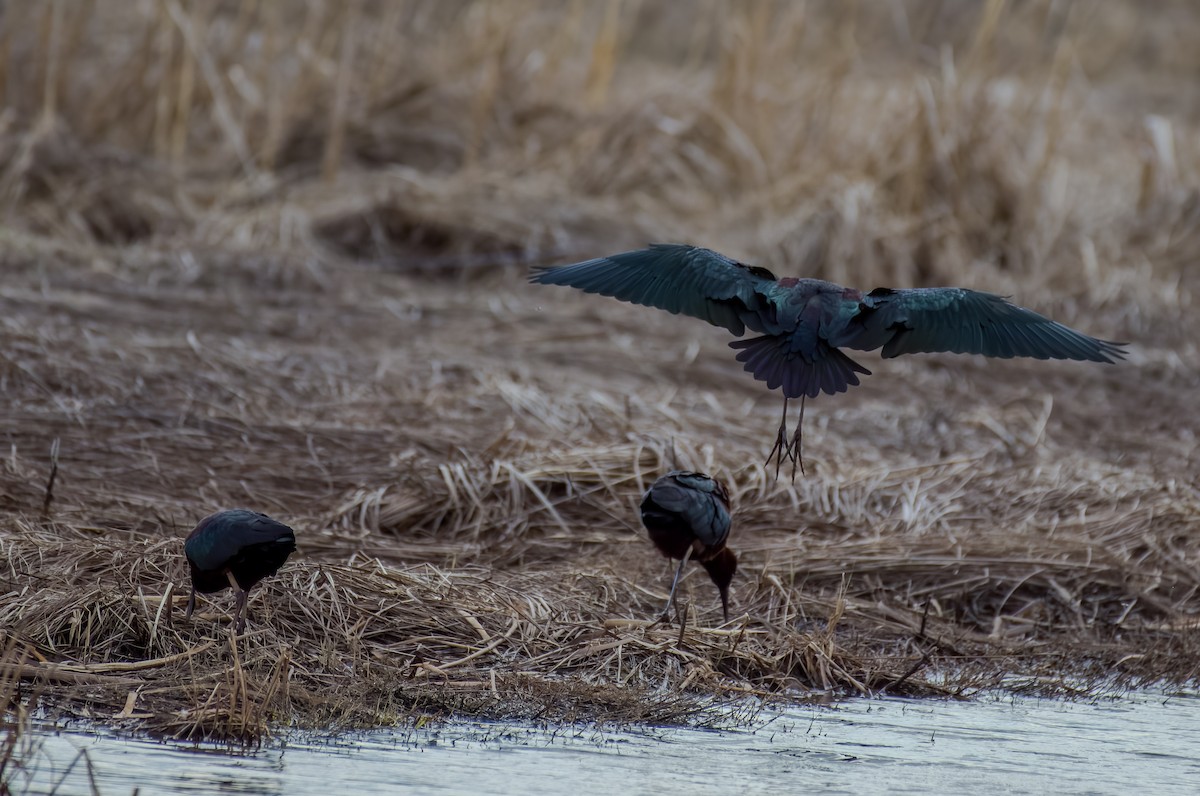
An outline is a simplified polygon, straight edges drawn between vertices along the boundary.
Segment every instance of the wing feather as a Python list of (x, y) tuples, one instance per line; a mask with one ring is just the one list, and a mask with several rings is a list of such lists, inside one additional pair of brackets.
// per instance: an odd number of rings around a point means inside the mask
[(656, 244), (647, 249), (632, 251), (557, 267), (536, 266), (529, 277), (532, 283), (569, 286), (582, 290), (701, 319), (739, 335), (744, 333), (747, 319), (756, 328), (754, 316), (766, 306), (767, 298), (764, 291), (775, 282), (774, 276), (764, 269), (750, 267), (710, 250), (686, 245)]
[(1111, 363), (1126, 356), (1122, 344), (1093, 338), (992, 294), (957, 288), (924, 288), (908, 290), (876, 290), (862, 298), (862, 311), (834, 343), (862, 350), (882, 347), (882, 356), (888, 358), (906, 354), (929, 352), (971, 353), (1001, 358), (1022, 357), (1081, 360)]
[(227, 565), (245, 548), (287, 538), (295, 538), (291, 528), (267, 516), (246, 509), (234, 509), (215, 513), (201, 520), (185, 541), (185, 554), (194, 565), (203, 570), (215, 570)]
[(739, 352), (736, 357), (755, 378), (766, 383), (769, 389), (783, 388), (784, 395), (790, 399), (804, 395), (814, 399), (821, 391), (831, 395), (845, 390), (860, 383), (856, 374), (870, 375), (869, 371), (837, 349), (819, 340), (809, 357), (797, 351), (792, 341), (785, 337), (765, 335), (760, 337), (734, 341), (728, 344)]
[(708, 547), (722, 544), (727, 537), (731, 526), (731, 519), (727, 509), (717, 493), (718, 487), (714, 480), (704, 474), (685, 471), (673, 471), (657, 480), (645, 494), (642, 505), (643, 521), (647, 520), (647, 509), (672, 515), (696, 538)]

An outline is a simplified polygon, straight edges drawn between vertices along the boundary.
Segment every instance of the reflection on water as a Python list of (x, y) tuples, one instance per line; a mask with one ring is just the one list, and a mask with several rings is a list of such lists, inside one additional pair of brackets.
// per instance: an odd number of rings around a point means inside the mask
[[(751, 731), (720, 731), (664, 729), (606, 732), (576, 727), (549, 729), (517, 724), (461, 723), (422, 731), (360, 733), (330, 738), (292, 737), (240, 757), (210, 749), (104, 736), (42, 732), (39, 752), (31, 759), (31, 793), (90, 794), (85, 765), (69, 766), (81, 748), (87, 751), (101, 796), (194, 793), (321, 795), (336, 793), (562, 793), (569, 787), (628, 793), (933, 793), (1195, 793), (1200, 784), (1197, 744), (1200, 737), (1200, 697), (1141, 694), (1116, 701), (1073, 703), (1019, 699), (952, 703), (893, 699), (850, 701), (835, 707), (798, 707), (777, 714)], [(17, 792), (27, 783), (18, 777)]]

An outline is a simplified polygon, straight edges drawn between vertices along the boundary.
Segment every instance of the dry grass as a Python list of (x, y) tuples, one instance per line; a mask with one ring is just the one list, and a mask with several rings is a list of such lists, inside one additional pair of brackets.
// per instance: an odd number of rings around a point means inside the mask
[(27, 737), (28, 713), (20, 692), (20, 679), (15, 671), (24, 661), (11, 640), (6, 639), (0, 655), (0, 695), (4, 708), (0, 716), (0, 796), (10, 796), (11, 783), (15, 780), (26, 751), (22, 744)]
[[(1197, 677), (1200, 494), (1195, 419), (1200, 327), (1190, 314), (1200, 255), (1200, 111), (1191, 88), (1200, 15), (1188, 2), (1164, 2), (1149, 16), (1134, 3), (824, 4), (710, 2), (693, 15), (670, 3), (114, 3), (5, 5), (0, 30), (0, 268), (0, 434), (0, 623), (11, 651), (0, 668), (0, 696), (28, 679), (72, 713), (182, 736), (260, 737), (274, 726), (374, 725), (449, 713), (658, 722), (712, 719), (711, 705), (843, 693), (965, 694), (995, 686), (1052, 690)], [(657, 239), (708, 244), (788, 274), (822, 276), (863, 287), (958, 283), (1004, 293), (1103, 338), (1132, 340), (1131, 360), (1116, 367), (929, 357), (877, 362), (864, 387), (808, 407), (807, 478), (777, 484), (762, 466), (779, 403), (739, 369), (719, 330), (650, 310), (523, 283), (527, 263), (595, 255)], [(716, 594), (698, 569), (685, 581), (686, 625), (647, 626), (668, 585), (667, 567), (640, 534), (635, 505), (649, 480), (679, 464), (727, 478), (735, 500), (736, 620), (719, 627)], [(181, 538), (201, 515), (238, 504), (268, 512), (298, 529), (301, 552), (251, 598), (251, 633), (235, 646), (227, 636), (229, 599), (211, 600), (190, 624), (178, 620), (186, 587)]]

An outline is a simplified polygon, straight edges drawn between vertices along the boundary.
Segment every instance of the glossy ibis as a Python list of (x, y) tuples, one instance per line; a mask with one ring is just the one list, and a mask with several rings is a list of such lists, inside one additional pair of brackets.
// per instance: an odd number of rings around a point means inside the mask
[(680, 561), (673, 580), (667, 604), (661, 616), (666, 617), (671, 607), (682, 571), (689, 557), (693, 557), (701, 563), (720, 592), (725, 620), (728, 621), (728, 588), (737, 568), (737, 557), (726, 545), (731, 525), (729, 496), (726, 487), (719, 481), (703, 473), (675, 470), (661, 477), (646, 491), (641, 506), (641, 517), (652, 542), (664, 556)]
[[(742, 263), (710, 250), (687, 245), (657, 244), (647, 248), (556, 267), (534, 267), (530, 282), (571, 287), (704, 320), (740, 336), (748, 329), (760, 336), (729, 343), (746, 370), (770, 388), (783, 390), (783, 418), (767, 463), (776, 456), (776, 477), (784, 457), (800, 467), (804, 398), (843, 392), (871, 372), (841, 351), (842, 347), (866, 351), (882, 348), (883, 358), (922, 352), (969, 353), (1001, 358), (1067, 359), (1111, 363), (1124, 357), (1123, 345), (1090, 337), (992, 294), (953, 287), (906, 289), (877, 288), (868, 293), (817, 279), (777, 278), (767, 269)], [(788, 400), (801, 398), (800, 418), (794, 437), (788, 441), (786, 424)]]
[(210, 594), (232, 587), (236, 594), (235, 632), (240, 633), (244, 625), (243, 613), (249, 589), (266, 577), (275, 573), (296, 549), (295, 535), (291, 528), (260, 513), (244, 509), (235, 509), (217, 512), (201, 520), (186, 539), (184, 547), (192, 578), (192, 589), (185, 616), (190, 618), (195, 606), (197, 592)]

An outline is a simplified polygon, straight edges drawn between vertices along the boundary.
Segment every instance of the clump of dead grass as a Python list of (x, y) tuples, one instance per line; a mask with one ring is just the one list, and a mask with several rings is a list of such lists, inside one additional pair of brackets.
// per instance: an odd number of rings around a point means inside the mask
[[(600, 451), (413, 468), (428, 475), (392, 490), (356, 491), (322, 527), (301, 528), (301, 553), (311, 537), (316, 559), (301, 555), (255, 594), (250, 634), (235, 642), (228, 633), (228, 600), (213, 599), (187, 624), (178, 619), (186, 588), (179, 540), (107, 532), (102, 537), (33, 522), (4, 543), (8, 566), (0, 622), (37, 650), (39, 661), (10, 666), (16, 677), (47, 682), (62, 705), (87, 705), (88, 715), (183, 737), (259, 738), (275, 726), (371, 726), (457, 712), (506, 717), (671, 722), (707, 717), (714, 704), (748, 696), (764, 700), (849, 693), (965, 694), (1006, 681), (1074, 691), (1090, 683), (1195, 676), (1182, 657), (1198, 594), (1187, 532), (1200, 507), (1186, 502), (1159, 514), (1122, 494), (1105, 515), (1105, 483), (1089, 496), (1073, 490), (1056, 499), (1090, 507), (1088, 522), (1071, 521), (1050, 496), (1033, 506), (938, 509), (947, 481), (960, 502), (971, 494), (1011, 501), (973, 473), (978, 464), (935, 466), (876, 478), (861, 507), (844, 479), (809, 478), (797, 486), (768, 486), (762, 466), (720, 471), (731, 482), (742, 568), (735, 590), (736, 619), (719, 626), (708, 585), (695, 578), (678, 624), (651, 623), (668, 581), (664, 568), (644, 565), (651, 549), (629, 526), (640, 478), (666, 469), (668, 457), (703, 458), (694, 449), (632, 444)], [(932, 484), (924, 505), (898, 506), (916, 479)], [(807, 517), (802, 526), (779, 521), (793, 510)], [(348, 551), (368, 546), (386, 551), (382, 557)], [(455, 565), (392, 563), (417, 558)], [(1006, 484), (1017, 496), (1034, 488)], [(1044, 675), (1051, 660), (1058, 680)]]
[[(375, 726), (457, 711), (486, 715), (564, 720), (675, 722), (699, 715), (718, 701), (748, 694), (764, 697), (801, 685), (827, 691), (846, 681), (865, 691), (897, 675), (884, 669), (863, 674), (858, 660), (833, 640), (833, 624), (812, 636), (751, 626), (744, 620), (725, 628), (655, 625), (640, 619), (604, 619), (615, 606), (637, 601), (639, 586), (585, 572), (501, 576), (489, 568), (390, 567), (377, 560), (353, 559), (347, 564), (292, 565), (258, 595), (251, 633), (236, 641), (228, 634), (226, 610), (201, 610), (191, 623), (171, 622), (185, 598), (161, 569), (183, 569), (176, 544), (57, 540), (32, 535), (6, 548), (13, 569), (26, 572), (36, 560), (43, 573), (36, 590), (26, 588), (5, 602), (2, 618), (11, 635), (32, 641), (38, 659), (6, 663), (7, 677), (44, 683), (61, 705), (86, 705), (90, 717), (184, 737), (259, 738), (274, 724)], [(783, 653), (773, 648), (781, 633), (792, 639)], [(98, 558), (112, 567), (95, 571)]]

